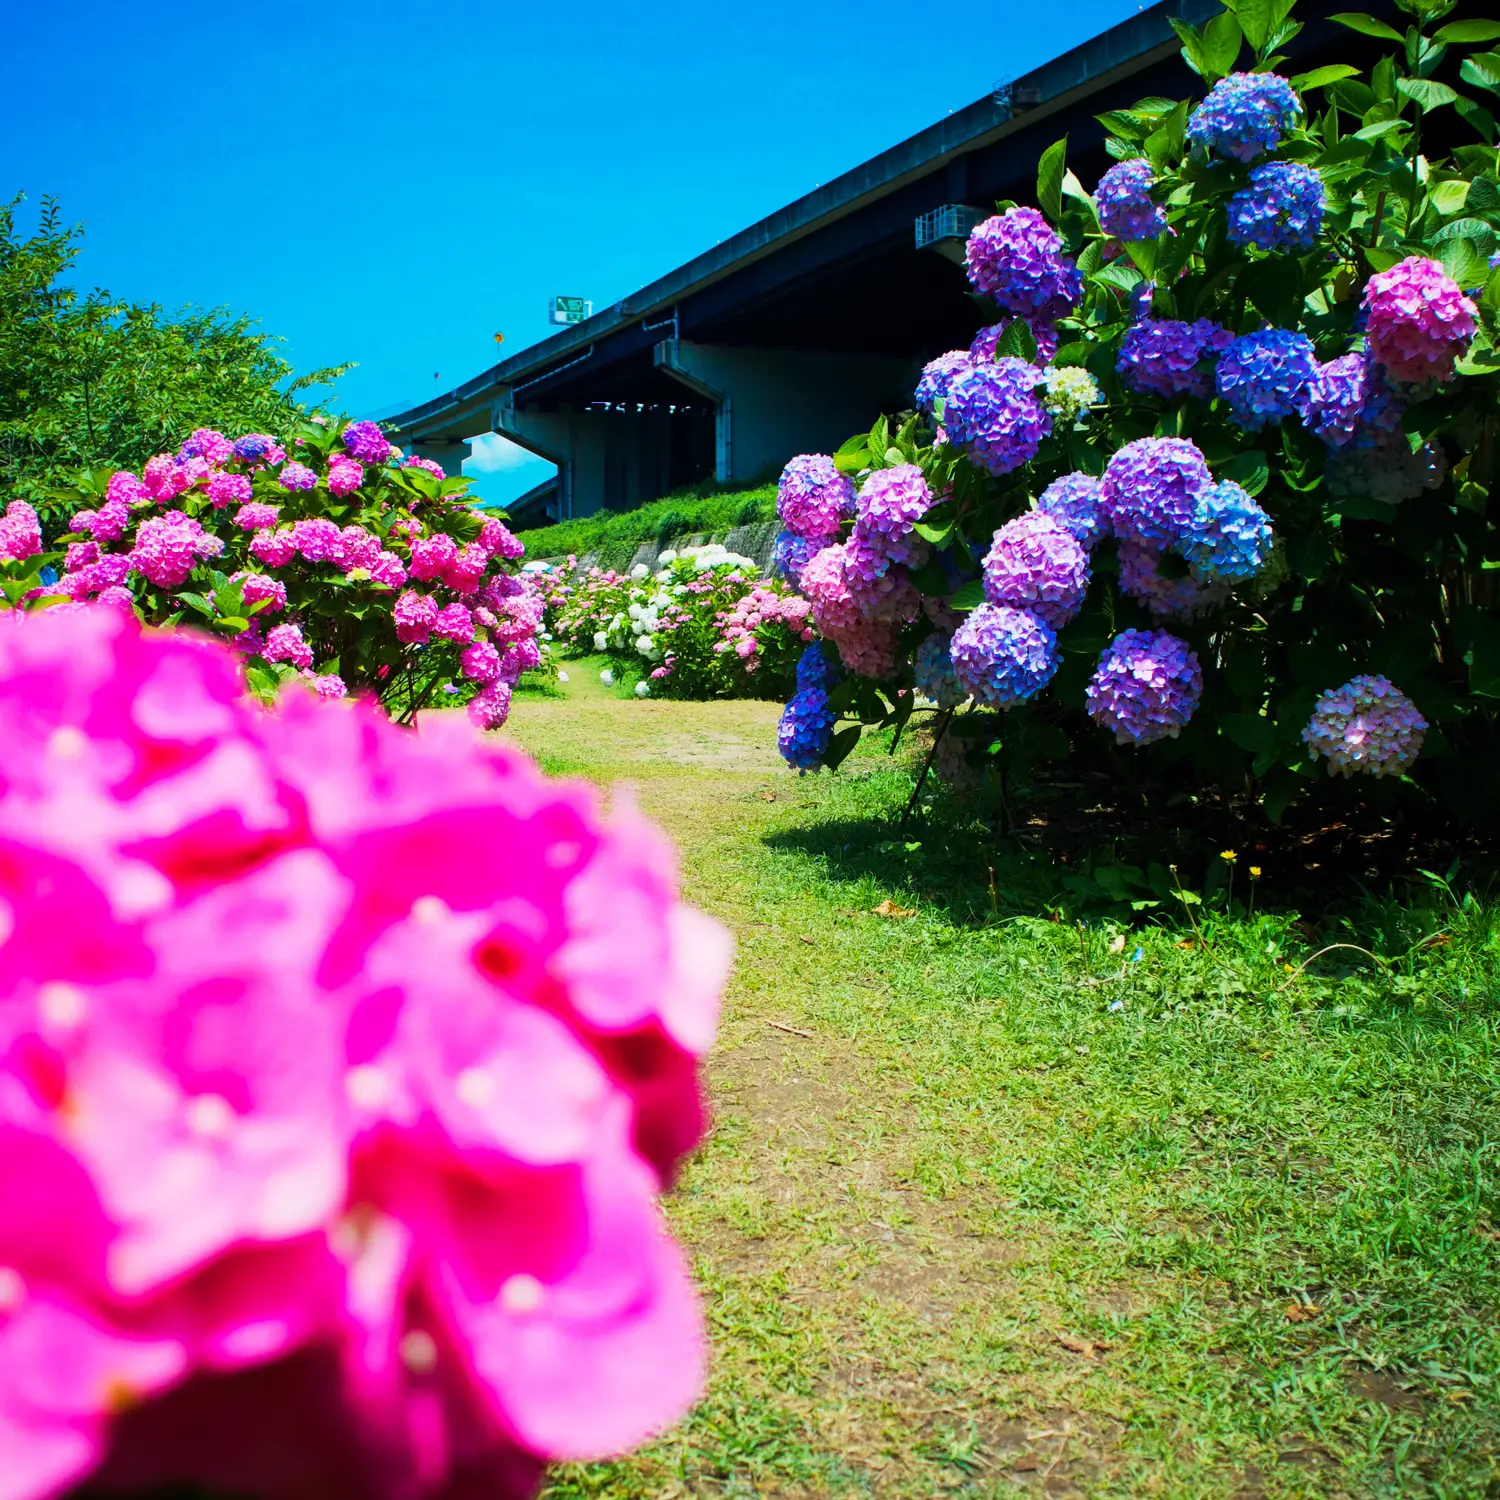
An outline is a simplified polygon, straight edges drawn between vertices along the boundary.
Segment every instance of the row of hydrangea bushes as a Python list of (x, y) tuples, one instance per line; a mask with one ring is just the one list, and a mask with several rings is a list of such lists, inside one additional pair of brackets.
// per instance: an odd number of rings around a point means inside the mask
[[(1463, 46), (1500, 38), (1500, 24), (1471, 21), (1389, 35), (1402, 45), (1365, 80), (1342, 64), (1289, 80), (1270, 69), (1299, 26), (1260, 9), (1222, 16), (1203, 31), (1181, 24), (1185, 56), (1213, 87), (1198, 105), (1155, 99), (1103, 116), (1114, 163), (1090, 193), (1066, 167), (1066, 140), (1041, 159), (1038, 209), (1005, 204), (969, 237), (969, 282), (995, 316), (972, 344), (927, 365), (908, 413), (829, 455), (793, 459), (780, 480), (778, 562), (807, 599), (822, 641), (809, 652), (781, 727), (782, 751), (802, 770), (840, 761), (866, 725), (903, 723), (918, 706), (937, 715), (937, 770), (957, 778), (1084, 750), (1100, 730), (1122, 747), (1155, 747), (1145, 769), (1260, 795), (1272, 815), (1336, 777), (1380, 779), (1468, 819), (1498, 806), (1493, 777), (1474, 787), (1475, 756), (1496, 759), (1500, 683), (1500, 505), (1493, 499), (1500, 327), (1500, 175), (1489, 113), (1433, 77), (1445, 59), (1457, 74)], [(1446, 104), (1487, 139), (1431, 161), (1420, 154), (1421, 115)], [(1462, 60), (1462, 74), (1493, 90), (1500, 76), (1482, 57)], [(1230, 73), (1245, 42), (1255, 53), (1255, 71)]]

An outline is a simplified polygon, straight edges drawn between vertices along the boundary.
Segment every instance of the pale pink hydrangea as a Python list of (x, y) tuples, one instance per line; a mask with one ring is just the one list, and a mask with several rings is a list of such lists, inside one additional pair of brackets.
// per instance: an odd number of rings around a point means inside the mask
[(235, 517), (235, 526), (248, 531), (257, 531), (276, 526), (280, 515), (280, 507), (272, 504), (253, 502), (241, 506)]

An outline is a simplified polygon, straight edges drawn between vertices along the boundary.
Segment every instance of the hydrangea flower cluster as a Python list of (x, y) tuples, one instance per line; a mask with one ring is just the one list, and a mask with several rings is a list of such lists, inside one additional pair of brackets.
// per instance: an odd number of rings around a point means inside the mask
[(1351, 498), (1368, 499), (1393, 506), (1441, 486), (1449, 464), (1441, 445), (1426, 444), (1414, 454), (1401, 432), (1361, 430), (1355, 440), (1331, 456), (1325, 468), (1325, 482), (1331, 495), (1337, 499)]
[(1326, 756), (1330, 776), (1363, 774), (1380, 777), (1404, 775), (1420, 755), (1428, 723), (1408, 697), (1383, 676), (1359, 674), (1338, 689), (1326, 691), (1319, 698), (1301, 737), (1314, 757)]
[[(1372, 423), (1366, 414), (1367, 403), (1372, 407), (1370, 415), (1378, 420), (1375, 403), (1370, 398), (1376, 393), (1378, 376), (1365, 353), (1355, 351), (1318, 366), (1302, 391), (1298, 401), (1298, 412), (1305, 426), (1333, 448), (1342, 448)], [(1393, 419), (1391, 425), (1399, 425), (1399, 410), (1389, 394), (1378, 406)]]
[(816, 770), (823, 764), (836, 721), (836, 715), (830, 707), (827, 690), (823, 686), (810, 685), (801, 687), (786, 704), (779, 721), (777, 739), (779, 752), (789, 765), (800, 771)]
[(1245, 582), (1257, 576), (1269, 562), (1272, 548), (1272, 527), (1266, 512), (1237, 483), (1226, 480), (1213, 485), (1199, 497), (1195, 513), (1182, 540), (1181, 550), (1195, 576), (1203, 581)]
[(1032, 459), (1052, 429), (1052, 417), (1034, 393), (1045, 378), (1039, 369), (1018, 359), (1004, 358), (989, 364), (976, 365), (958, 375), (950, 386), (943, 420), (950, 440), (966, 450), (973, 463), (996, 476), (1008, 473)]
[(1312, 248), (1318, 236), (1326, 207), (1326, 191), (1317, 170), (1295, 162), (1270, 162), (1253, 168), (1247, 186), (1232, 195), (1227, 210), (1228, 241), (1241, 248), (1252, 245), (1269, 252)]
[(1145, 545), (1131, 535), (1120, 540), (1118, 548), (1119, 584), (1122, 593), (1146, 606), (1153, 615), (1189, 618), (1206, 613), (1222, 605), (1230, 595), (1227, 585), (1220, 581), (1203, 582), (1189, 571), (1170, 578), (1162, 572), (1164, 555), (1161, 550)]
[(1189, 142), (1217, 155), (1249, 164), (1265, 153), (1275, 150), (1301, 113), (1301, 104), (1287, 79), (1272, 73), (1234, 73), (1218, 81), (1191, 114), (1186, 130)]
[(1215, 358), (1233, 342), (1235, 336), (1206, 318), (1191, 322), (1146, 318), (1139, 321), (1123, 336), (1115, 366), (1125, 385), (1136, 393), (1169, 399), (1186, 395), (1206, 400), (1212, 393), (1212, 374), (1207, 362)]
[[(925, 365), (914, 394), (914, 405), (920, 411), (930, 415), (935, 414), (938, 402), (946, 400), (952, 381), (970, 368), (974, 362), (970, 352), (955, 350), (942, 355)], [(989, 357), (993, 358), (993, 346)]]
[(1195, 712), (1202, 694), (1203, 680), (1198, 658), (1182, 640), (1164, 631), (1131, 630), (1120, 633), (1103, 654), (1086, 691), (1087, 711), (1094, 720), (1115, 735), (1118, 744), (1144, 745), (1166, 738), (1176, 738)]
[[(772, 586), (757, 583), (730, 608), (717, 614), (716, 623), (721, 634), (712, 649), (717, 653), (733, 652), (743, 664), (745, 672), (753, 675), (758, 671), (767, 646), (780, 645), (783, 631), (804, 642), (813, 640), (813, 630), (809, 621), (810, 607), (805, 599), (780, 592)], [(767, 635), (776, 627), (780, 627), (769, 640)]]
[(984, 221), (973, 230), (966, 245), (966, 262), (970, 281), (978, 292), (989, 297), (1007, 311), (1018, 316), (1054, 321), (1078, 304), (1083, 284), (1074, 263), (1062, 255), (1062, 239), (1037, 209), (1018, 207)]
[(1031, 612), (986, 602), (971, 611), (952, 637), (949, 653), (959, 686), (981, 705), (1003, 709), (1036, 696), (1053, 677), (1061, 660), (1054, 631)]
[(788, 531), (781, 531), (777, 536), (773, 545), (772, 564), (774, 570), (786, 579), (794, 589), (800, 589), (802, 572), (806, 565), (826, 543), (825, 539), (805, 538)]
[(1126, 444), (1109, 459), (1100, 488), (1100, 505), (1116, 537), (1130, 537), (1159, 550), (1174, 549), (1189, 531), (1200, 499), (1213, 482), (1205, 459), (1194, 443), (1183, 439), (1148, 437)]
[(970, 696), (960, 684), (954, 668), (951, 653), (952, 636), (939, 632), (925, 637), (918, 647), (914, 660), (915, 685), (917, 692), (941, 709), (952, 709), (961, 706)]
[(1037, 511), (1052, 518), (1088, 549), (1109, 533), (1110, 525), (1101, 503), (1101, 481), (1085, 473), (1075, 472), (1060, 477), (1047, 486), (1037, 501)]
[(831, 458), (823, 455), (800, 455), (790, 460), (783, 470), (778, 486), (777, 509), (783, 526), (788, 532), (808, 539), (828, 539), (837, 535), (841, 522), (853, 514), (855, 494), (851, 481), (839, 472)]
[(1272, 329), (1237, 337), (1220, 356), (1216, 370), (1216, 389), (1229, 408), (1232, 422), (1247, 431), (1259, 431), (1268, 424), (1279, 425), (1282, 420), (1297, 413), (1308, 384), (1316, 377), (1319, 367), (1312, 341), (1305, 334), (1279, 329)]
[(0, 562), (18, 562), (39, 554), (43, 548), (39, 521), (34, 508), (25, 501), (13, 500), (7, 504), (4, 515), (0, 517)]
[(1081, 608), (1090, 579), (1089, 558), (1078, 540), (1053, 518), (1038, 509), (1014, 518), (995, 532), (992, 545), (983, 562), (984, 596), (993, 604), (1030, 610), (1056, 632), (1073, 619)]
[(5, 844), (0, 1133), (4, 1139), (0, 1361), (7, 1494), (41, 1500), (85, 1483), (107, 1494), (186, 1490), (285, 1496), (529, 1496), (546, 1461), (611, 1456), (673, 1423), (700, 1391), (706, 1343), (682, 1258), (661, 1227), (658, 1191), (704, 1128), (697, 1064), (712, 1041), (730, 942), (719, 926), (679, 902), (669, 848), (628, 806), (606, 821), (583, 786), (549, 784), (527, 759), (444, 715), (410, 734), (366, 705), (291, 693), (273, 715), (246, 701), (234, 653), (221, 643), (146, 630), (113, 610), (55, 610), (0, 621), (0, 834)]
[[(150, 459), (141, 478), (122, 471), (110, 477), (98, 508), (82, 507), (72, 517), (66, 569), (55, 591), (79, 602), (104, 597), (130, 583), (149, 620), (186, 616), (234, 639), (253, 669), (251, 680), (265, 693), (299, 673), (312, 674), (329, 693), (333, 684), (399, 697), (406, 714), (454, 685), (467, 694), (470, 715), (487, 728), (503, 722), (525, 652), (504, 655), (501, 676), (485, 684), (462, 672), (457, 649), (480, 639), (505, 647), (535, 636), (542, 608), (507, 570), (525, 550), (500, 518), (476, 516), (460, 481), (446, 481), (437, 465), (408, 466), (373, 422), (355, 422), (340, 430), (310, 423), (297, 439), (298, 462), (263, 433), (232, 440), (210, 429), (196, 430), (178, 453)], [(340, 671), (314, 672), (315, 663), (336, 656)], [(324, 512), (337, 501), (343, 525)], [(351, 641), (348, 609), (360, 623)], [(329, 608), (331, 589), (338, 589), (339, 609)]]
[(1372, 361), (1383, 367), (1392, 380), (1416, 384), (1445, 383), (1453, 379), (1455, 363), (1467, 350), (1476, 330), (1476, 306), (1438, 262), (1415, 255), (1372, 277), (1366, 286), (1362, 305), (1366, 316), (1367, 345)]
[(892, 562), (909, 562), (921, 551), (922, 543), (912, 529), (930, 510), (934, 501), (920, 469), (916, 465), (905, 464), (873, 472), (860, 488), (857, 498), (854, 537), (871, 550)]
[[(996, 360), (998, 344), (1016, 318), (1003, 318), (997, 323), (981, 329), (972, 340), (968, 353), (971, 363), (981, 363)], [(1054, 357), (1059, 346), (1059, 336), (1054, 322), (1039, 318), (1020, 318), (1029, 330), (1037, 348), (1036, 363), (1044, 365)]]
[(1104, 233), (1122, 241), (1154, 240), (1167, 229), (1165, 210), (1151, 198), (1155, 177), (1150, 161), (1143, 157), (1120, 161), (1105, 172), (1098, 182), (1095, 195), (1100, 226)]
[(1101, 393), (1097, 383), (1087, 370), (1080, 367), (1068, 366), (1064, 367), (1048, 367), (1044, 372), (1045, 393), (1041, 403), (1057, 424), (1069, 425), (1078, 421), (1088, 410), (1102, 402)]

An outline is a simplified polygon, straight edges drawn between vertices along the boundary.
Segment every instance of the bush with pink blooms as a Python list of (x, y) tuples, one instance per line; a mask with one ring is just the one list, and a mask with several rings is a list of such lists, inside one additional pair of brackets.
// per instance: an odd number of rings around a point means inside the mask
[(533, 1493), (545, 1462), (615, 1455), (678, 1420), (700, 1392), (705, 1348), (701, 1314), (656, 1200), (704, 1126), (698, 1066), (712, 1039), (731, 946), (722, 928), (679, 901), (669, 846), (619, 798), (606, 819), (588, 788), (547, 782), (530, 761), (448, 714), (402, 730), (370, 701), (331, 703), (295, 686), (269, 711), (248, 697), (231, 647), (193, 633), (144, 630), (126, 610), (92, 607), (0, 616), (0, 1491), (10, 1500), (49, 1500), (86, 1481), (91, 1496), (196, 1491), (282, 1500), (518, 1500)]
[(370, 692), (403, 721), (427, 706), (464, 703), (484, 728), (504, 723), (517, 679), (540, 664), (541, 603), (516, 570), (524, 549), (499, 516), (474, 509), (465, 480), (422, 458), (404, 458), (372, 421), (336, 422), (313, 418), (282, 442), (266, 434), (227, 435), (207, 429), (195, 430), (176, 452), (152, 458), (139, 475), (122, 471), (82, 477), (68, 531), (58, 542), (59, 577), (43, 595), (133, 608), (148, 624), (187, 623), (233, 639), (254, 690), (268, 697), (292, 677), (309, 680), (323, 697)]

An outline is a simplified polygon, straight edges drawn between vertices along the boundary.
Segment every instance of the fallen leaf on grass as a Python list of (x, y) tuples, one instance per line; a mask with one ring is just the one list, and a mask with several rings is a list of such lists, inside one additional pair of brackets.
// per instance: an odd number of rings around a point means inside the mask
[(1181, 949), (1190, 950), (1195, 950), (1198, 946), (1196, 939), (1184, 939), (1178, 941), (1176, 945)]
[(1068, 1350), (1088, 1358), (1108, 1350), (1114, 1346), (1105, 1342), (1097, 1342), (1059, 1333), (1055, 1338), (1059, 1345)]
[(768, 803), (777, 801), (777, 793), (773, 790), (765, 790), (760, 793), (761, 800)]
[(1127, 940), (1123, 934), (1118, 934), (1113, 938), (1108, 946), (1108, 951), (1112, 954), (1117, 954), (1123, 952)]
[(766, 1024), (777, 1030), (805, 1038), (813, 1038), (815, 1033), (809, 1030), (793, 1026), (767, 1018)]
[(888, 898), (872, 909), (875, 915), (889, 919), (906, 919), (916, 915), (916, 909), (906, 909), (898, 906)]
[(1431, 935), (1418, 945), (1419, 950), (1424, 950), (1451, 945), (1452, 939), (1449, 934), (1442, 932)]
[(1304, 1303), (1295, 1301), (1288, 1304), (1285, 1313), (1286, 1321), (1294, 1323), (1303, 1323), (1311, 1320), (1320, 1314), (1322, 1310), (1319, 1305), (1312, 1303)]
[(808, 945), (814, 945), (815, 941), (812, 937), (804, 935), (800, 935), (800, 941)]

